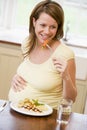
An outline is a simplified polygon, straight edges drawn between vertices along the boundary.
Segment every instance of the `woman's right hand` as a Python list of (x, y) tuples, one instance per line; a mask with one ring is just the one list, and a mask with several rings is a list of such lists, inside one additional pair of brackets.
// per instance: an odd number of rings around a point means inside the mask
[(12, 81), (11, 85), (15, 92), (23, 90), (26, 86), (26, 82), (27, 83), (22, 77), (17, 74), (15, 74), (12, 80)]

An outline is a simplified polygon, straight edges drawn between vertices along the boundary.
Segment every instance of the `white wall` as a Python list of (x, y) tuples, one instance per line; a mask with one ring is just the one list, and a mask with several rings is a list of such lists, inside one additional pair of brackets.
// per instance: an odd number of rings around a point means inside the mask
[(76, 79), (87, 80), (87, 58), (83, 57), (76, 56)]

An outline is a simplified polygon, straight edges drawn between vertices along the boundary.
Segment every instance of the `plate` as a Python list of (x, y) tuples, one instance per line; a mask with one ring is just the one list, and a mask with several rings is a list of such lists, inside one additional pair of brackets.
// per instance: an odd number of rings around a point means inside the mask
[(11, 109), (12, 109), (17, 112), (23, 114), (33, 116), (44, 116), (52, 114), (53, 110), (49, 105), (45, 104), (44, 104), (46, 108), (46, 110), (44, 110), (41, 112), (35, 112), (31, 110), (28, 110), (24, 108), (20, 108), (18, 107), (18, 103), (12, 102), (10, 104)]

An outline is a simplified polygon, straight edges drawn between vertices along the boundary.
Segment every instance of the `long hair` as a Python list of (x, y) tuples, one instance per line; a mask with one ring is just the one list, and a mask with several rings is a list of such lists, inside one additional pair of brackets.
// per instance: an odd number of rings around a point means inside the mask
[(54, 38), (55, 39), (59, 39), (59, 40), (63, 37), (63, 33), (64, 17), (64, 12), (61, 6), (61, 5), (56, 2), (49, 0), (44, 0), (46, 1), (41, 1), (41, 2), (37, 4), (31, 13), (30, 17), (29, 30), (29, 38), (28, 36), (26, 43), (27, 41), (26, 48), (24, 54), (25, 57), (32, 51), (36, 44), (36, 37), (35, 30), (33, 24), (33, 19), (34, 17), (36, 21), (39, 17), (40, 15), (40, 14), (44, 12), (45, 13), (49, 15), (54, 19), (55, 19), (58, 25), (58, 29), (56, 34)]

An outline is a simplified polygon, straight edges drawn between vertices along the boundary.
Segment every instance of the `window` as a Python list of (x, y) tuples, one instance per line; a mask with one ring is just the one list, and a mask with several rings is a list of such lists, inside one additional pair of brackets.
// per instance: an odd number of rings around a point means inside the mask
[[(19, 26), (22, 27), (27, 27), (28, 29), (29, 20), (29, 16), (36, 3), (36, 2), (37, 1), (33, 0), (31, 2), (28, 0), (18, 0), (17, 3), (17, 10), (16, 19), (15, 23), (16, 21), (16, 26), (19, 27)], [(39, 0), (39, 1), (40, 1), (41, 0)]]
[(3, 0), (0, 0), (0, 25), (1, 27), (3, 22), (1, 21), (3, 21), (4, 11), (4, 7), (3, 9), (4, 5), (2, 4), (4, 4)]
[(68, 0), (70, 1), (66, 0), (65, 1), (63, 5), (64, 10), (65, 14), (65, 30), (67, 29), (67, 25), (69, 29), (69, 33), (75, 37), (75, 36), (80, 37), (78, 36), (83, 37), (85, 37), (83, 38), (87, 37), (87, 25), (86, 27), (87, 19), (87, 14), (86, 16), (87, 12), (87, 0)]
[[(32, 10), (37, 3), (41, 1), (42, 0), (31, 0), (33, 1), (25, 0), (0, 0), (0, 28), (9, 29), (18, 28), (28, 30), (29, 18), (29, 16)], [(64, 29), (65, 35), (64, 37), (68, 38), (66, 39), (71, 39), (73, 37), (78, 39), (80, 38), (85, 39), (87, 39), (87, 25), (86, 27), (87, 19), (87, 0), (56, 0), (54, 1), (58, 1), (62, 6), (64, 10), (65, 16), (65, 20)], [(83, 46), (83, 43), (82, 44)]]

